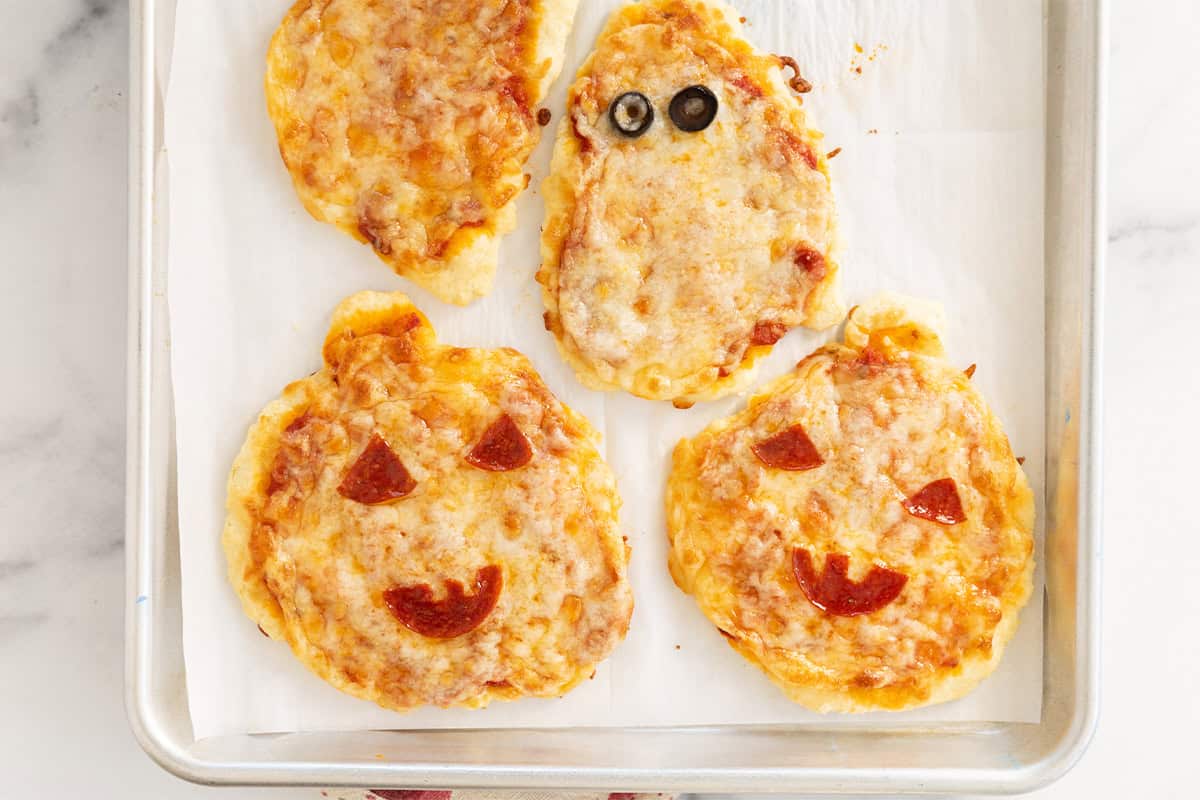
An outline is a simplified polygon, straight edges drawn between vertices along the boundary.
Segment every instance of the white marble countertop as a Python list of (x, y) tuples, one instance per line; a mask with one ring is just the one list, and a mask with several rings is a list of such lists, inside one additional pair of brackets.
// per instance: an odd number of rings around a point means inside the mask
[[(0, 707), (0, 797), (320, 799), (319, 790), (218, 790), (187, 785), (161, 771), (140, 752), (127, 729), (122, 705), (123, 481), (125, 342), (126, 8), (115, 0), (0, 0), (0, 267), (0, 339), (8, 366), (0, 386)], [(1109, 248), (1106, 338), (1105, 600), (1103, 710), (1097, 738), (1077, 769), (1038, 796), (1058, 798), (1195, 797), (1193, 750), (1200, 713), (1198, 686), (1200, 595), (1193, 586), (1200, 571), (1200, 523), (1183, 502), (1194, 494), (1200, 438), (1200, 372), (1187, 356), (1200, 312), (1200, 95), (1193, 57), (1200, 34), (1200, 4), (1182, 0), (1152, 4), (1112, 0), (1109, 104)]]

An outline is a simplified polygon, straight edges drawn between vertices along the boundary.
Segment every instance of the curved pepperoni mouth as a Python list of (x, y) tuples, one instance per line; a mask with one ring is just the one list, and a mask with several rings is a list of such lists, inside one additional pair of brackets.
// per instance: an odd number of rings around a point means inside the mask
[(813, 606), (834, 616), (855, 616), (871, 613), (888, 605), (898, 597), (908, 580), (908, 575), (874, 564), (868, 573), (858, 582), (848, 578), (849, 556), (845, 554), (828, 554), (821, 572), (816, 571), (812, 556), (806, 548), (796, 547), (793, 551), (793, 574), (802, 591)]
[(475, 576), (471, 594), (467, 593), (460, 581), (445, 580), (442, 596), (438, 599), (429, 583), (392, 587), (383, 593), (384, 603), (395, 618), (407, 628), (427, 638), (450, 639), (465, 635), (480, 626), (491, 614), (498, 602), (503, 584), (503, 571), (498, 565), (489, 565), (479, 569)]

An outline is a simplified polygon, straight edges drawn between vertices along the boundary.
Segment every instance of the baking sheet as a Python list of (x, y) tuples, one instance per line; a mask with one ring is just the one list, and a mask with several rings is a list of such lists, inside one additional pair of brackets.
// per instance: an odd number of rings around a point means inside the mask
[[(822, 718), (790, 704), (758, 671), (734, 653), (666, 574), (661, 492), (673, 443), (745, 402), (735, 397), (683, 411), (625, 396), (586, 391), (561, 362), (541, 324), (541, 302), (533, 276), (542, 206), (536, 189), (550, 160), (550, 134), (529, 161), (533, 182), (518, 204), (519, 229), (503, 243), (496, 291), (466, 310), (445, 305), (390, 272), (368, 250), (303, 212), (280, 162), (260, 87), (266, 44), (288, 1), (180, 0), (165, 129), (170, 191), (169, 295), (176, 411), (185, 660), (190, 709), (196, 738), (248, 732), (446, 727), (546, 727), (869, 722), (1038, 721), (1041, 701), (1041, 578), (1000, 670), (973, 694), (958, 702), (901, 714)], [(319, 350), (331, 310), (343, 296), (365, 288), (406, 291), (431, 318), (442, 340), (461, 345), (516, 346), (530, 356), (554, 391), (599, 426), (625, 502), (621, 519), (634, 551), (631, 575), (638, 603), (629, 637), (592, 680), (562, 699), (496, 704), (483, 711), (426, 709), (402, 716), (341, 694), (307, 672), (283, 646), (260, 637), (227, 584), (219, 543), (227, 470), (256, 412), (288, 382), (320, 366)], [(910, 2), (743, 0), (735, 5), (749, 20), (748, 36), (764, 50), (795, 55), (816, 87), (805, 103), (831, 148), (844, 148), (832, 165), (845, 248), (841, 260), (848, 304), (884, 288), (925, 296), (946, 305), (950, 357), (980, 366), (976, 379), (1000, 416), (1039, 496), (1039, 521), (1044, 484), (1043, 43), (1041, 0)], [(559, 117), (566, 86), (616, 1), (583, 0), (563, 69), (546, 104)], [(833, 333), (794, 331), (761, 363), (760, 382), (780, 374)]]

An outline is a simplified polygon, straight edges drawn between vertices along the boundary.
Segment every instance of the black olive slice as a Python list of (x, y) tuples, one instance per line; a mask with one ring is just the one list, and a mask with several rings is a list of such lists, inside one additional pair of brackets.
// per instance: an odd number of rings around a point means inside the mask
[(626, 92), (617, 97), (609, 107), (609, 117), (614, 128), (623, 135), (632, 138), (639, 137), (648, 130), (654, 120), (654, 110), (648, 98), (639, 92)]
[(674, 96), (669, 107), (669, 114), (676, 127), (685, 132), (698, 132), (708, 127), (715, 118), (718, 108), (718, 99), (710, 89), (701, 85), (695, 85), (683, 89)]

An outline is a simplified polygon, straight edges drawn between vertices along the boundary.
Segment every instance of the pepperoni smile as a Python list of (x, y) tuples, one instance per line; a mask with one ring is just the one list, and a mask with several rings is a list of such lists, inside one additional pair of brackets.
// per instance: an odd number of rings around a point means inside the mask
[(812, 557), (808, 550), (798, 547), (793, 550), (793, 572), (796, 580), (809, 602), (819, 609), (835, 616), (854, 616), (871, 613), (889, 604), (898, 597), (909, 577), (901, 573), (875, 565), (860, 582), (848, 579), (849, 556), (845, 554), (827, 554), (823, 570), (818, 574), (815, 569)]
[(444, 597), (435, 600), (432, 588), (427, 584), (394, 587), (383, 592), (384, 602), (394, 617), (407, 628), (425, 637), (439, 639), (452, 639), (470, 632), (482, 624), (496, 606), (503, 586), (503, 573), (498, 565), (489, 565), (479, 569), (475, 577), (473, 594), (467, 595), (461, 582), (450, 580), (444, 582)]

